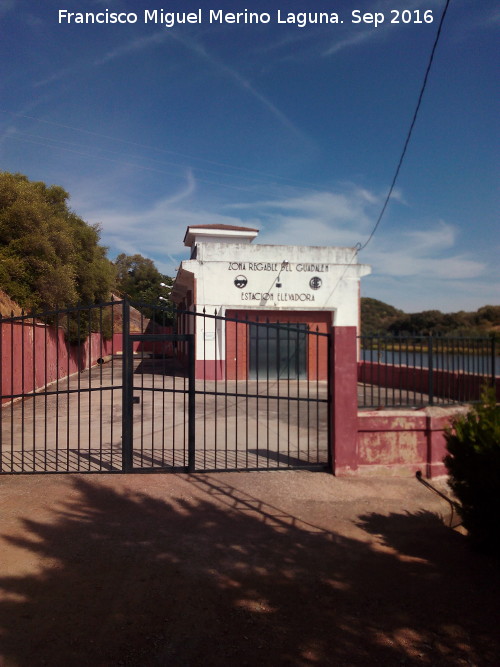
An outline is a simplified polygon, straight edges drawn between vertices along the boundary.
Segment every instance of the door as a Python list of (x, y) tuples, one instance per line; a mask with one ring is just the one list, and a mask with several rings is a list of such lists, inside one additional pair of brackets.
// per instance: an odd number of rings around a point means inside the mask
[(250, 379), (264, 380), (269, 379), (305, 379), (307, 375), (306, 354), (307, 325), (295, 323), (251, 323), (250, 327), (249, 364), (249, 375)]

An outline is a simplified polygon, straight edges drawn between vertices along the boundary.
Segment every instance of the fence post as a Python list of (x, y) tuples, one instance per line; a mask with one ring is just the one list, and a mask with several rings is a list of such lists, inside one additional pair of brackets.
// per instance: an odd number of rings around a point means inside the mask
[(433, 340), (432, 335), (429, 335), (428, 340), (428, 388), (429, 404), (431, 407), (434, 403), (434, 397), (433, 358)]
[(190, 334), (187, 338), (188, 346), (188, 472), (191, 473), (195, 472), (195, 384), (195, 338), (194, 334)]
[(358, 446), (357, 442), (358, 424), (357, 389), (357, 360), (356, 327), (333, 327), (331, 331), (331, 348), (329, 368), (329, 383), (331, 400), (330, 421), (330, 447), (332, 466), (332, 473), (337, 474), (348, 473), (357, 470), (358, 464)]
[(123, 375), (122, 382), (122, 470), (125, 472), (131, 472), (133, 465), (133, 449), (132, 445), (133, 413), (132, 407), (133, 403), (133, 353), (130, 338), (130, 305), (126, 296), (123, 301), (122, 330), (122, 371)]
[(495, 335), (496, 334), (492, 333), (491, 338), (491, 385), (494, 389), (496, 386), (496, 375), (495, 371), (496, 359), (496, 342)]
[(4, 365), (3, 360), (3, 317), (0, 311), (0, 472), (3, 472), (3, 453), (2, 449), (3, 435), (3, 369)]

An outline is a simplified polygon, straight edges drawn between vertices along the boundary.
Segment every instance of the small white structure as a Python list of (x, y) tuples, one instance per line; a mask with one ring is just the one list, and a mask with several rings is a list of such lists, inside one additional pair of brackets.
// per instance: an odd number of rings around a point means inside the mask
[[(223, 225), (188, 226), (183, 243), (191, 249), (191, 259), (182, 262), (170, 295), (181, 311), (193, 311), (250, 321), (280, 322), (328, 331), (331, 326), (359, 326), (359, 294), (360, 278), (372, 272), (369, 266), (357, 263), (355, 248), (337, 247), (251, 244), (258, 234), (258, 229)], [(212, 357), (224, 366), (227, 352), (225, 321), (216, 319), (190, 318), (198, 323), (185, 326), (185, 330), (196, 334), (196, 359), (207, 356), (207, 341), (217, 341)], [(252, 366), (249, 358), (247, 365)]]

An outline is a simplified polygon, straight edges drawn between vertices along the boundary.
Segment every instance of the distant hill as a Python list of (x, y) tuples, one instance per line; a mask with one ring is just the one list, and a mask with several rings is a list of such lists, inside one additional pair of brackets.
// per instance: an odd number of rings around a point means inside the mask
[(464, 335), (477, 336), (494, 334), (500, 334), (500, 306), (486, 305), (473, 312), (460, 311), (455, 313), (443, 313), (438, 310), (432, 310), (409, 314), (390, 305), (376, 299), (363, 297), (361, 301), (361, 330), (364, 335), (383, 334), (413, 334)]
[(386, 333), (390, 325), (399, 318), (404, 317), (405, 313), (401, 310), (374, 298), (361, 297), (361, 317), (362, 333), (365, 335), (371, 335), (377, 333)]

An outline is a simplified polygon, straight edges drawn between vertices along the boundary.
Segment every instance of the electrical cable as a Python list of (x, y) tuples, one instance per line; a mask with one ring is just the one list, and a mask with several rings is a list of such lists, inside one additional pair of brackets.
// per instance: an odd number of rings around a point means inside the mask
[(380, 213), (374, 226), (367, 240), (364, 244), (358, 243), (354, 246), (352, 258), (346, 265), (342, 273), (330, 293), (330, 297), (336, 290), (349, 268), (353, 263), (357, 256), (370, 242), (377, 230), (385, 212), (395, 186), (411, 137), (416, 121), (421, 104), (436, 50), (441, 33), (444, 20), (451, 0), (446, 0), (445, 6), (440, 21), (428, 63), (415, 110), (397, 166), (394, 176)]
[(441, 17), (437, 32), (428, 63), (415, 110), (398, 163), (394, 176), (380, 213), (376, 222), (366, 242), (360, 246), (358, 252), (364, 249), (370, 242), (377, 230), (384, 215), (396, 183), (413, 131), (424, 94), (436, 50), (440, 37), (444, 20), (451, 0), (446, 0), (445, 6)]

